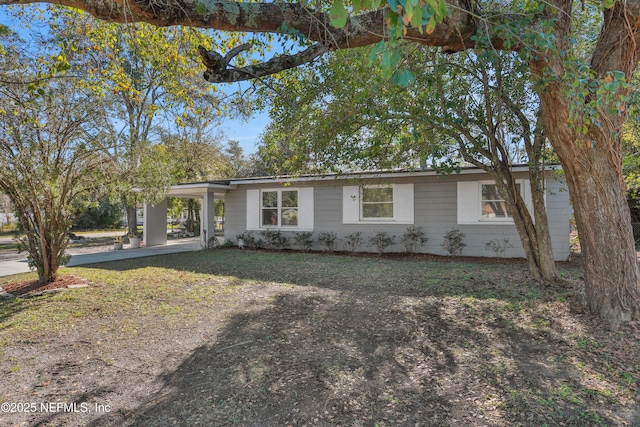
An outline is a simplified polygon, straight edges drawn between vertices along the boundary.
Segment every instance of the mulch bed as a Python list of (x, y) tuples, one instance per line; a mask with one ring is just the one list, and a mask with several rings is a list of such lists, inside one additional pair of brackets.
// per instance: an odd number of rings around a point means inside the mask
[(15, 296), (19, 296), (39, 293), (48, 290), (66, 288), (72, 285), (80, 285), (88, 283), (85, 279), (76, 276), (66, 275), (64, 276), (60, 276), (55, 282), (45, 283), (41, 283), (38, 279), (11, 283), (1, 286), (4, 291)]

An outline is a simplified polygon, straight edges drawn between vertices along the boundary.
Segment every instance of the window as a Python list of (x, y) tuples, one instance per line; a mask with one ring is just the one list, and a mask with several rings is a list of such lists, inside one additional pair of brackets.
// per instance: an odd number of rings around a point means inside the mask
[[(499, 193), (498, 189), (496, 184), (482, 184), (481, 189), (481, 219), (505, 219), (512, 218), (512, 214), (508, 210), (506, 202)], [(522, 191), (518, 182), (517, 186), (518, 192)]]
[(298, 190), (275, 190), (273, 191), (263, 191), (261, 199), (261, 225), (264, 227), (298, 227)]
[(344, 186), (342, 203), (343, 213), (342, 224), (414, 224), (414, 184), (394, 184), (377, 184), (361, 186)]
[[(457, 224), (513, 224), (513, 218), (512, 213), (508, 210), (506, 202), (500, 194), (494, 181), (484, 180), (480, 181), (457, 181)], [(516, 185), (518, 190), (523, 197), (528, 209), (532, 211), (531, 193), (528, 188), (530, 182), (526, 179), (516, 179)]]
[(393, 187), (382, 187), (378, 188), (362, 188), (362, 219), (368, 219), (393, 218), (394, 214), (393, 207)]

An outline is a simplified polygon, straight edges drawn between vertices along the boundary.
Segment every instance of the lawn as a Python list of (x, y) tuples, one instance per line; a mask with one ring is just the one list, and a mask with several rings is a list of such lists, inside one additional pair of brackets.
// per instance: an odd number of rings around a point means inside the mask
[[(88, 278), (91, 287), (42, 296), (0, 301), (0, 403), (12, 403), (16, 413), (0, 412), (0, 425), (77, 426), (553, 426), (640, 425), (640, 325), (635, 323), (609, 333), (605, 324), (583, 312), (579, 303), (580, 266), (562, 265), (563, 282), (545, 287), (530, 280), (524, 263), (341, 255), (223, 249), (64, 269), (64, 273)], [(17, 403), (34, 403), (36, 411), (27, 413)]]

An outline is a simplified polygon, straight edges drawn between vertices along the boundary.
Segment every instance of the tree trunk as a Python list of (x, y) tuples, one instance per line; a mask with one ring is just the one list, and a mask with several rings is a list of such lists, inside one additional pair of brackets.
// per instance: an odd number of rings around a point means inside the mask
[[(559, 278), (560, 274), (556, 266), (551, 239), (545, 201), (545, 194), (546, 190), (545, 177), (546, 172), (543, 165), (536, 158), (535, 163), (530, 160), (530, 166), (529, 170), (535, 228), (535, 233), (537, 240), (537, 247), (539, 254), (539, 263), (542, 273), (543, 278), (547, 280), (551, 280)], [(541, 156), (541, 148), (536, 154)]]
[[(615, 161), (611, 147), (603, 139), (595, 141), (595, 145), (579, 147), (581, 161), (563, 163), (572, 200), (581, 248), (585, 262), (585, 282), (586, 300), (591, 313), (600, 315), (609, 322), (611, 329), (616, 329), (620, 323), (640, 318), (640, 279), (630, 217), (630, 212), (626, 202), (625, 191), (620, 162)], [(617, 151), (619, 152), (620, 145), (618, 140)]]
[(561, 161), (569, 189), (585, 264), (585, 288), (587, 304), (592, 314), (599, 315), (609, 322), (610, 329), (616, 330), (622, 322), (640, 318), (640, 278), (622, 172), (620, 131), (623, 118), (602, 113), (605, 126), (602, 130), (593, 125), (585, 136), (566, 125), (571, 122), (569, 115), (568, 100), (564, 98), (562, 89), (554, 88), (540, 94), (543, 121), (545, 132)]
[(618, 122), (619, 127), (599, 129), (593, 126), (586, 135), (580, 135), (566, 125), (570, 123), (567, 101), (559, 90), (548, 90), (540, 95), (545, 131), (561, 162), (566, 177), (585, 263), (585, 288), (587, 304), (592, 314), (597, 314), (607, 320), (612, 330), (618, 329), (620, 323), (640, 318), (640, 278), (630, 218), (622, 172), (620, 131), (621, 127), (620, 118), (606, 115), (603, 121), (609, 125)]
[[(592, 93), (584, 100), (572, 99), (565, 74), (575, 72), (567, 69), (563, 53), (569, 49), (571, 29), (571, 0), (556, 0), (554, 6), (546, 9), (550, 17), (554, 17), (555, 49), (537, 55), (530, 65), (533, 73), (546, 83), (544, 89), (539, 92), (544, 130), (560, 160), (566, 176), (585, 263), (585, 288), (587, 304), (592, 314), (597, 314), (607, 320), (611, 329), (617, 329), (621, 322), (640, 318), (640, 278), (622, 172), (621, 134), (626, 112), (625, 105), (616, 105), (619, 96), (628, 95), (628, 88), (620, 88), (618, 94), (612, 94), (611, 100), (597, 99), (598, 94)], [(600, 36), (593, 51), (591, 67), (598, 79), (588, 83), (599, 83), (613, 80), (612, 76), (615, 71), (623, 71), (628, 83), (635, 72), (640, 52), (640, 35), (639, 31), (640, 1), (616, 2), (613, 7), (603, 11), (604, 18)], [(598, 118), (583, 123), (589, 109), (597, 111)], [(570, 114), (572, 104), (580, 113)], [(586, 134), (581, 132), (583, 125), (588, 126)]]
[[(535, 281), (549, 281), (557, 279), (559, 275), (554, 258), (548, 226), (548, 222), (544, 203), (534, 203), (534, 210), (535, 224), (523, 198), (522, 193), (518, 191), (515, 179), (509, 169), (505, 167), (498, 172), (494, 178), (499, 189), (504, 194), (505, 200), (513, 217), (527, 260), (530, 273)], [(543, 176), (545, 172), (536, 170), (536, 172), (529, 171), (531, 180), (537, 179), (539, 175)], [(544, 193), (538, 194), (534, 193), (533, 197), (544, 198)], [(544, 185), (541, 189), (536, 190), (544, 192)]]
[(137, 208), (134, 206), (126, 206), (127, 218), (127, 234), (130, 236), (137, 235)]

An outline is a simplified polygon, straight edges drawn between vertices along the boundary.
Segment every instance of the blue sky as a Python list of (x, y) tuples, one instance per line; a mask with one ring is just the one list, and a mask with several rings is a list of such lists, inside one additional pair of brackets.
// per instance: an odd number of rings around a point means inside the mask
[(228, 119), (224, 120), (220, 128), (228, 139), (238, 141), (243, 149), (246, 155), (253, 153), (257, 151), (257, 143), (262, 132), (269, 122), (268, 112), (260, 112), (253, 115), (253, 117), (246, 121), (239, 119)]

